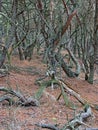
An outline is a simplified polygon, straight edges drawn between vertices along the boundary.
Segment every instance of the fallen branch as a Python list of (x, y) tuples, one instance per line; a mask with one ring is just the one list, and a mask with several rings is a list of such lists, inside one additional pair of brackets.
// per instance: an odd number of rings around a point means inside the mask
[[(63, 86), (63, 87), (67, 93), (75, 97), (82, 105), (89, 104), (90, 106), (91, 107), (97, 110), (97, 107), (98, 105), (90, 103), (90, 102), (82, 97), (80, 96), (82, 95), (78, 94), (79, 93), (75, 91), (70, 87), (69, 83), (65, 82), (61, 79), (57, 79), (58, 83), (62, 86)], [(60, 96), (63, 94), (60, 94), (59, 99), (60, 97)]]
[(92, 116), (92, 112), (90, 107), (86, 108), (83, 110), (85, 111), (75, 116), (75, 118), (68, 122), (68, 124), (64, 126), (62, 130), (64, 129), (71, 130), (73, 127), (73, 129), (77, 128), (82, 125), (84, 125), (88, 127), (91, 127), (85, 123), (84, 124), (84, 119), (85, 121), (88, 117)]
[[(0, 86), (0, 91), (6, 92), (7, 95), (4, 96), (0, 97), (0, 102), (4, 101), (5, 100), (9, 102), (9, 105), (14, 104), (16, 104), (26, 106), (38, 106), (38, 104), (39, 104), (37, 100), (32, 97), (30, 97), (28, 98), (23, 95), (21, 95), (23, 94), (18, 91), (12, 90), (11, 88), (1, 87)], [(13, 95), (15, 97), (19, 98), (18, 99), (16, 102), (13, 97), (10, 97)], [(11, 96), (8, 95), (9, 93)]]
[(82, 98), (79, 94), (70, 88), (64, 81), (60, 79), (59, 81), (58, 79), (59, 84), (64, 87), (65, 91), (76, 98), (81, 104), (85, 105), (87, 102), (86, 100)]
[(36, 126), (49, 129), (54, 130), (61, 130), (59, 128), (54, 125), (50, 124), (46, 124), (39, 123), (35, 124)]
[(3, 102), (5, 100), (9, 102), (9, 105), (13, 105), (15, 103), (13, 99), (12, 98), (12, 97), (6, 95), (1, 97), (0, 98), (0, 102)]
[(75, 129), (73, 130), (77, 129), (82, 125), (87, 126), (85, 127), (89, 127), (85, 130), (98, 130), (98, 129), (89, 128), (91, 127), (84, 122), (88, 117), (92, 116), (92, 112), (90, 107), (88, 106), (89, 107), (86, 106), (84, 110), (84, 111), (79, 114), (74, 117), (76, 118), (74, 118), (68, 122), (68, 123), (63, 126), (63, 128), (58, 128), (57, 126), (50, 124), (46, 124), (38, 123), (34, 125), (37, 125), (39, 127), (45, 128), (53, 130), (70, 130)]

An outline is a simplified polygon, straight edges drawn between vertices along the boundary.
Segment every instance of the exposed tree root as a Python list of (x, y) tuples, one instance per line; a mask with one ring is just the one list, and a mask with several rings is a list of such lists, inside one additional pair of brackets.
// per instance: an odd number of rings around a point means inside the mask
[[(28, 97), (28, 98), (23, 95), (21, 95), (23, 94), (18, 91), (12, 90), (11, 88), (1, 87), (0, 86), (0, 91), (2, 91), (6, 93), (7, 94), (1, 97), (0, 98), (0, 102), (3, 102), (5, 100), (9, 102), (9, 105), (13, 105), (13, 104), (17, 105), (28, 106), (38, 106), (39, 102), (37, 100), (32, 97)], [(14, 97), (17, 97), (18, 99), (19, 100), (15, 100)]]

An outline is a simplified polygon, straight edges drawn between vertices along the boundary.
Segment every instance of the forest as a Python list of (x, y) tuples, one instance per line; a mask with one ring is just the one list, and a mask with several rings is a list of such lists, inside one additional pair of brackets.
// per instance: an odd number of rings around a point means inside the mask
[(75, 0), (0, 0), (0, 130), (46, 130), (48, 129), (53, 130), (98, 130), (98, 0), (85, 0), (81, 1)]

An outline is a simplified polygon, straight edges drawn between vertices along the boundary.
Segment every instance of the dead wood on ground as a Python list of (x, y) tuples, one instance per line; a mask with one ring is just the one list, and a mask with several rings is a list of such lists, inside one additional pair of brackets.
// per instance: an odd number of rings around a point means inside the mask
[(81, 97), (78, 93), (73, 90), (71, 89), (73, 88), (69, 88), (71, 87), (62, 80), (58, 80), (58, 81), (61, 87), (62, 86), (64, 88), (65, 92), (66, 92), (71, 95), (75, 97), (82, 105), (84, 105), (88, 102), (86, 100)]
[[(11, 88), (1, 87), (0, 86), (0, 91), (5, 92), (5, 95), (1, 97), (0, 98), (0, 102), (2, 102), (6, 100), (7, 102), (8, 100), (9, 105), (13, 105), (13, 104), (17, 105), (28, 106), (38, 106), (39, 102), (35, 99), (32, 97), (25, 97), (20, 91), (16, 91)], [(14, 98), (17, 97), (17, 100)]]
[[(70, 84), (66, 82), (65, 82), (61, 79), (57, 79), (57, 80), (61, 87), (63, 87), (65, 91), (66, 92), (76, 98), (82, 105), (89, 104), (90, 106), (91, 107), (95, 109), (97, 108), (97, 105), (95, 104), (90, 103), (90, 102), (82, 97), (79, 93), (72, 89)], [(58, 101), (59, 99), (62, 94), (63, 93), (61, 93), (58, 98)]]
[[(37, 125), (39, 127), (45, 128), (53, 130), (73, 130), (71, 129), (78, 130), (98, 130), (97, 128), (92, 128), (87, 124), (85, 122), (87, 118), (92, 116), (91, 106), (90, 108), (89, 106), (84, 108), (83, 112), (80, 113), (75, 116), (72, 120), (68, 121), (69, 122), (62, 127), (64, 128), (58, 128), (58, 126), (56, 125), (50, 124), (46, 124), (38, 123), (34, 125)], [(79, 126), (83, 126), (88, 127), (84, 129), (84, 127), (79, 128), (81, 127)]]

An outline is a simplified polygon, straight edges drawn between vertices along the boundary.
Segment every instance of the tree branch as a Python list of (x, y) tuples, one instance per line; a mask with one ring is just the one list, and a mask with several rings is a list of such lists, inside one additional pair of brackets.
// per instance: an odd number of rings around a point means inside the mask
[(11, 100), (12, 104), (14, 103), (15, 104), (19, 104), (25, 106), (38, 106), (39, 105), (39, 101), (38, 103), (37, 99), (35, 99), (32, 97), (30, 97), (28, 98), (23, 95), (18, 91), (13, 90), (10, 88), (0, 87), (0, 91), (6, 92), (8, 94), (15, 96), (19, 99), (18, 101), (14, 101), (13, 97), (7, 96), (9, 95), (3, 96), (0, 98), (0, 102), (4, 101), (5, 100), (6, 100), (10, 103)]

